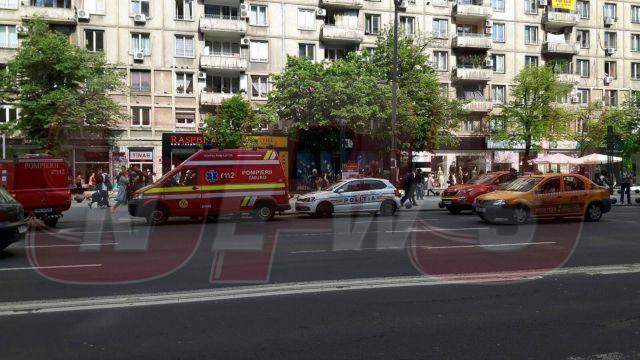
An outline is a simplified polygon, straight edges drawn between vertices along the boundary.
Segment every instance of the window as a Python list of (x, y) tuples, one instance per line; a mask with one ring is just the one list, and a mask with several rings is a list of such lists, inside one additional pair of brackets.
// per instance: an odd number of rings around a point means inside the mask
[(149, 7), (149, 0), (131, 0), (131, 13), (132, 15), (143, 14), (147, 16), (147, 18), (150, 14)]
[(504, 104), (506, 101), (506, 86), (504, 85), (493, 85), (492, 88), (492, 100), (494, 104)]
[(444, 51), (434, 51), (434, 67), (439, 71), (448, 71), (448, 52)]
[(582, 105), (588, 105), (590, 101), (590, 91), (587, 89), (578, 89), (576, 93), (576, 94), (578, 97), (578, 103)]
[(151, 75), (150, 71), (146, 70), (130, 70), (130, 81), (131, 91), (138, 92), (150, 92), (151, 90), (150, 81), (151, 83)]
[(590, 60), (578, 59), (577, 62), (577, 71), (579, 75), (583, 78), (589, 78), (590, 76)]
[(604, 65), (604, 69), (605, 75), (606, 76), (612, 77), (613, 79), (617, 79), (617, 62), (613, 61), (605, 61)]
[(556, 177), (555, 177), (546, 181), (540, 186), (536, 192), (539, 194), (550, 194), (559, 192), (561, 188), (560, 185), (560, 178)]
[(503, 23), (495, 23), (493, 24), (493, 28), (492, 37), (494, 42), (505, 42), (505, 24)]
[(618, 91), (616, 90), (605, 90), (604, 101), (606, 106), (618, 106)]
[(235, 57), (239, 57), (240, 53), (240, 47), (239, 43), (228, 41), (205, 41), (205, 46), (203, 49), (203, 54), (206, 55), (224, 56)]
[(150, 41), (150, 35), (145, 33), (146, 34), (140, 33), (131, 33), (131, 48), (132, 52), (142, 52), (147, 56), (151, 54)]
[(525, 26), (525, 44), (528, 45), (537, 45), (538, 43), (538, 27), (536, 26)]
[(614, 3), (605, 3), (604, 6), (604, 16), (605, 18), (609, 17), (610, 18), (617, 19), (617, 5)]
[(175, 7), (176, 11), (175, 15), (175, 19), (180, 20), (193, 20), (193, 0), (175, 0)]
[(17, 30), (15, 25), (0, 25), (0, 48), (18, 48), (18, 43)]
[(640, 23), (640, 6), (638, 5), (632, 5), (631, 8), (631, 22), (634, 23)]
[(150, 126), (150, 108), (146, 107), (132, 107), (132, 126)]
[(348, 49), (340, 48), (325, 48), (325, 59), (334, 61), (338, 59), (345, 58), (349, 51)]
[(0, 123), (2, 123), (13, 122), (17, 120), (17, 110), (15, 106), (11, 105), (0, 105)]
[(634, 80), (640, 80), (640, 63), (638, 62), (634, 62), (632, 63), (631, 64), (631, 78)]
[(193, 73), (186, 73), (176, 72), (176, 94), (193, 94), (194, 90), (193, 77)]
[(250, 5), (250, 13), (249, 24), (255, 26), (268, 26), (267, 13), (267, 5)]
[(492, 56), (492, 62), (493, 62), (492, 66), (492, 70), (496, 73), (504, 74), (506, 72), (505, 65), (505, 59), (506, 59), (504, 54), (495, 54), (493, 55)]
[(565, 191), (584, 191), (586, 188), (585, 184), (583, 181), (576, 177), (564, 177)]
[(175, 57), (194, 57), (194, 40), (193, 36), (177, 35), (175, 37)]
[(71, 7), (71, 0), (31, 0), (30, 3), (31, 6), (42, 7), (65, 8), (70, 9)]
[[(83, 7), (83, 9), (93, 14), (104, 14), (105, 12), (105, 1), (107, 0), (84, 0)], [(0, 0), (1, 3), (2, 0)]]
[(538, 56), (532, 56), (526, 55), (525, 58), (525, 66), (538, 66), (539, 64), (539, 60)]
[(440, 19), (434, 18), (433, 21), (433, 36), (437, 38), (445, 38), (447, 37), (448, 29), (448, 20), (444, 19)]
[(590, 46), (590, 31), (588, 30), (577, 30), (576, 33), (576, 39), (582, 49), (588, 49)]
[(614, 32), (605, 32), (604, 35), (604, 47), (607, 48), (612, 48), (617, 49), (617, 34)]
[(186, 109), (176, 108), (176, 125), (184, 127), (194, 127), (196, 118), (195, 109)]
[(104, 51), (104, 30), (91, 30), (87, 29), (85, 32), (85, 43), (87, 50), (94, 52)]
[(18, 7), (18, 0), (0, 0), (0, 9), (17, 9)]
[(268, 62), (268, 41), (262, 41), (252, 40), (250, 43), (250, 60), (254, 62)]
[(581, 19), (589, 19), (590, 17), (590, 1), (578, 0), (576, 4), (577, 11)]
[(219, 93), (226, 94), (234, 94), (240, 91), (239, 87), (240, 87), (239, 77), (212, 76), (208, 75), (206, 81), (206, 85), (205, 92)]
[(640, 52), (640, 34), (631, 34), (631, 51), (636, 52)]
[(524, 5), (525, 13), (528, 14), (537, 14), (538, 12), (538, 0), (524, 0)]
[(252, 97), (261, 97), (263, 98), (268, 96), (269, 91), (268, 76), (259, 76), (253, 75), (255, 76), (251, 76), (252, 86)]
[(406, 16), (401, 16), (400, 19), (400, 23), (399, 23), (405, 35), (411, 35), (415, 34), (416, 30), (416, 22), (414, 17)]
[(378, 34), (380, 30), (380, 26), (381, 18), (379, 14), (365, 14), (365, 34), (368, 34), (373, 35)]
[(298, 55), (299, 57), (307, 59), (313, 61), (315, 60), (315, 44), (300, 43), (299, 46), (299, 51)]
[(219, 5), (213, 5), (205, 4), (205, 17), (208, 18), (225, 19), (238, 20), (238, 8), (234, 7)]
[(498, 12), (504, 12), (505, 10), (505, 0), (492, 0), (491, 2), (493, 11)]
[(298, 29), (303, 30), (315, 30), (316, 17), (316, 13), (314, 9), (308, 9), (298, 8)]
[(481, 130), (481, 121), (479, 120), (463, 120), (461, 126), (462, 124), (462, 132), (469, 133), (475, 133)]

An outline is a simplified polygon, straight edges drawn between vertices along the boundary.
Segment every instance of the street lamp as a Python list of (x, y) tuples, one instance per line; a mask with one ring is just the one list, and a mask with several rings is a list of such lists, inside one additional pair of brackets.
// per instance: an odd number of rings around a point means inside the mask
[(392, 98), (392, 114), (391, 125), (392, 129), (391, 140), (391, 144), (390, 175), (392, 179), (398, 181), (396, 173), (397, 169), (396, 146), (397, 107), (397, 99), (398, 55), (398, 16), (399, 8), (402, 6), (403, 0), (394, 0), (393, 45), (393, 64), (391, 84)]

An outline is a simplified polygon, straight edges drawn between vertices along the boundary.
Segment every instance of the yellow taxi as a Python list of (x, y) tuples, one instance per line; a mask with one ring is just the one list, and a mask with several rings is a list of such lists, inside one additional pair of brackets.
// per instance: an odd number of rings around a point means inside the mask
[(519, 178), (510, 184), (502, 191), (498, 191), (479, 196), (476, 200), (474, 206), (475, 211), (485, 222), (493, 222), (499, 219), (507, 219), (510, 223), (522, 224), (533, 218), (582, 217), (587, 221), (599, 221), (604, 213), (609, 212), (611, 208), (610, 195), (608, 189), (597, 185), (585, 177), (577, 174), (565, 174), (551, 173), (549, 174), (528, 176)]

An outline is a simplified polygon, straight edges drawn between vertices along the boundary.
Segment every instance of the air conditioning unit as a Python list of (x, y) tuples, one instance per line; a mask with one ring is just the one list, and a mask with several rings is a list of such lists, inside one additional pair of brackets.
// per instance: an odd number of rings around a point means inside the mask
[(250, 40), (251, 39), (247, 38), (244, 37), (240, 39), (240, 45), (243, 46), (249, 46), (250, 42)]
[(86, 10), (78, 10), (77, 13), (77, 18), (80, 20), (90, 20), (90, 13)]
[(326, 15), (326, 9), (318, 8), (316, 11), (316, 16), (319, 17), (325, 17)]
[(571, 103), (575, 104), (579, 103), (580, 100), (578, 96), (576, 95), (572, 96), (571, 97)]
[(145, 14), (135, 14), (134, 17), (134, 22), (139, 23), (146, 23), (147, 19)]
[(490, 20), (486, 20), (485, 23), (485, 27), (490, 28), (492, 27), (492, 22)]
[(134, 61), (143, 61), (145, 56), (145, 53), (142, 51), (136, 51), (135, 53), (134, 51), (133, 57)]
[(20, 25), (18, 25), (16, 29), (18, 35), (21, 36), (25, 36), (27, 35), (29, 31), (28, 27)]
[(488, 68), (493, 68), (493, 60), (492, 58), (488, 58), (486, 59), (485, 60), (485, 66)]
[(198, 79), (206, 79), (207, 76), (205, 75), (207, 75), (206, 72), (200, 71), (198, 73)]
[(538, 3), (540, 7), (547, 6), (548, 4), (548, 0), (537, 0), (539, 1)]
[(492, 35), (492, 28), (490, 27), (486, 27), (485, 30), (485, 35)]
[(616, 53), (616, 49), (614, 48), (605, 48), (605, 54), (609, 56), (610, 56)]
[(611, 84), (613, 81), (613, 77), (609, 76), (605, 76), (604, 79), (604, 84), (607, 85)]
[(249, 5), (245, 3), (241, 3), (239, 7), (240, 12), (244, 11), (249, 12), (250, 10)]
[(614, 24), (615, 20), (615, 18), (609, 16), (605, 16), (607, 17), (604, 17), (604, 25), (607, 26), (612, 26)]

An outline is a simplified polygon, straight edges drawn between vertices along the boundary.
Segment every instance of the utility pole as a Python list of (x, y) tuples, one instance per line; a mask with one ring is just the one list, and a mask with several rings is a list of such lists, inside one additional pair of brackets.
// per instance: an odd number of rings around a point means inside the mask
[(398, 167), (397, 160), (396, 138), (397, 116), (397, 94), (398, 86), (397, 88), (398, 66), (398, 16), (399, 8), (402, 4), (402, 0), (394, 0), (394, 12), (393, 35), (394, 39), (393, 44), (393, 64), (391, 84), (392, 98), (392, 111), (391, 128), (392, 126), (391, 141), (390, 178), (391, 181), (398, 181), (397, 176), (397, 171)]

